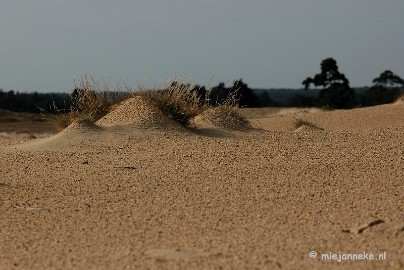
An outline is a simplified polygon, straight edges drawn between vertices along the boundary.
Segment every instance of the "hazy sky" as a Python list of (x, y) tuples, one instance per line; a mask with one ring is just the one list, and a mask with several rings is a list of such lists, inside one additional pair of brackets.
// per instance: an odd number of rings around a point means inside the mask
[(87, 74), (99, 80), (109, 80), (113, 84), (118, 80), (135, 89), (139, 83), (150, 86), (166, 81), (175, 75), (198, 84), (210, 84), (242, 78), (252, 88), (299, 88), (305, 78), (319, 72), (321, 61), (329, 56), (334, 58), (353, 86), (371, 85), (371, 81), (383, 71), (389, 69), (404, 78), (404, 0), (214, 0), (0, 0), (0, 89), (22, 91), (70, 91), (74, 86), (74, 79), (79, 80), (82, 75)]

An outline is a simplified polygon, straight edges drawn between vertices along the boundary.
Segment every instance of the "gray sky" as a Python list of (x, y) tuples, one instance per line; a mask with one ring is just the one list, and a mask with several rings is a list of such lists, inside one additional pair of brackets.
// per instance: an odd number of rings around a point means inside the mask
[(139, 83), (149, 86), (164, 82), (174, 76), (205, 85), (242, 78), (252, 88), (299, 88), (305, 78), (319, 72), (321, 61), (329, 56), (334, 58), (353, 86), (371, 85), (371, 81), (383, 71), (389, 69), (404, 78), (404, 0), (197, 0), (0, 0), (0, 89), (22, 91), (70, 91), (74, 86), (74, 80), (85, 74), (91, 75), (98, 80), (107, 80), (114, 84), (119, 81), (135, 89)]

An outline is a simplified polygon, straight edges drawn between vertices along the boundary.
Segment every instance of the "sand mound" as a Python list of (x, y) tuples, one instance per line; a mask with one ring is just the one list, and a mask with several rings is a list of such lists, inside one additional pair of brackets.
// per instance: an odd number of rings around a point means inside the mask
[(399, 98), (392, 104), (395, 105), (400, 105), (404, 104), (404, 96)]
[(314, 125), (310, 125), (304, 124), (303, 125), (295, 129), (294, 132), (312, 132), (323, 131), (325, 130), (321, 128)]
[(323, 109), (317, 108), (303, 108), (305, 109), (299, 108), (283, 108), (279, 110), (274, 116), (280, 116), (295, 115), (299, 115), (313, 113), (319, 113), (324, 111)]
[(78, 119), (80, 120), (75, 121), (66, 128), (59, 133), (59, 134), (74, 133), (83, 133), (100, 130), (102, 129), (101, 127), (96, 125), (90, 121), (88, 120)]
[(279, 116), (264, 118), (260, 118), (257, 122), (257, 126), (265, 130), (274, 131), (280, 131), (285, 132), (290, 131), (294, 131), (301, 126), (296, 126), (296, 117), (302, 117), (305, 121), (313, 123), (317, 126), (329, 131), (364, 131), (388, 128), (391, 129), (404, 129), (404, 122), (402, 118), (396, 116), (404, 114), (404, 102), (397, 101), (396, 103), (346, 110), (336, 110), (313, 113), (309, 113), (294, 115)]
[(84, 120), (80, 120), (73, 123), (56, 135), (45, 139), (33, 140), (12, 148), (27, 150), (48, 150), (69, 151), (76, 148), (85, 149), (90, 149), (96, 146), (114, 146), (128, 143), (135, 134), (140, 135), (145, 132), (149, 134), (156, 132), (167, 131), (180, 131), (182, 135), (186, 130), (183, 126), (167, 117), (155, 106), (149, 101), (143, 97), (138, 96), (124, 101), (116, 106), (115, 109), (95, 123)]
[(208, 121), (200, 115), (197, 115), (193, 120), (193, 125), (195, 128), (193, 131), (199, 134), (212, 137), (225, 137), (230, 135), (231, 134), (227, 131), (212, 124), (212, 123)]
[(112, 111), (108, 114), (96, 122), (97, 125), (104, 126), (130, 126), (140, 128), (150, 128), (165, 129), (170, 128), (179, 129), (183, 128), (180, 124), (170, 119), (163, 114), (152, 102), (141, 96), (138, 96), (124, 101), (120, 104)]
[(34, 139), (20, 145), (12, 147), (15, 149), (28, 150), (34, 151), (39, 150), (70, 150), (77, 146), (89, 145), (93, 141), (100, 142), (96, 138), (104, 133), (103, 128), (92, 123), (86, 120), (78, 120), (69, 125), (69, 126), (56, 135), (44, 138)]
[(324, 129), (320, 127), (313, 123), (306, 121), (302, 119), (296, 119), (294, 125), (297, 128), (293, 131), (296, 132), (310, 132), (323, 131)]
[(220, 107), (209, 109), (205, 111), (197, 117), (204, 121), (222, 129), (236, 131), (246, 131), (252, 129), (252, 127), (248, 119), (235, 108), (224, 106), (220, 106)]

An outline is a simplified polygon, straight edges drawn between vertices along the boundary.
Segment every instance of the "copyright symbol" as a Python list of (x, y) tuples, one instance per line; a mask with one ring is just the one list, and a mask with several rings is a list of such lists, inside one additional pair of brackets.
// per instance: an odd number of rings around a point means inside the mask
[(314, 251), (310, 251), (312, 252), (309, 252), (309, 257), (313, 259), (316, 258), (317, 254), (318, 253)]

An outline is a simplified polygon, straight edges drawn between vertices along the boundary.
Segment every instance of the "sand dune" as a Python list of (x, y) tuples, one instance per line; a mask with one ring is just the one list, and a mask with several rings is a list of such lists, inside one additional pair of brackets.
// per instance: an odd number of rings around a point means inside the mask
[[(404, 262), (404, 104), (400, 103), (353, 110), (301, 112), (295, 111), (268, 118), (252, 119), (252, 129), (226, 130), (203, 116), (196, 117), (192, 129), (186, 129), (165, 116), (150, 103), (140, 98), (124, 101), (106, 116), (95, 123), (77, 122), (56, 135), (19, 143), (0, 138), (0, 269), (403, 269)], [(387, 254), (386, 260), (334, 261), (320, 259), (323, 254), (360, 253)], [(296, 127), (296, 118), (310, 123)]]
[(146, 128), (164, 129), (168, 130), (173, 129), (180, 129), (184, 130), (183, 126), (182, 126), (173, 120), (169, 119), (163, 115), (164, 114), (149, 101), (145, 98), (141, 96), (138, 96), (124, 101), (120, 104), (111, 112), (95, 123), (101, 126), (126, 126), (140, 128)]
[(384, 128), (397, 128), (401, 129), (404, 128), (404, 119), (399, 115), (403, 115), (403, 105), (399, 101), (398, 103), (365, 108), (354, 109), (350, 110), (322, 111), (324, 112), (314, 111), (310, 112), (305, 110), (296, 111), (296, 110), (273, 117), (255, 120), (254, 122), (263, 127), (264, 129), (272, 131), (290, 131), (294, 130), (294, 123), (298, 118), (312, 123), (326, 130), (333, 131), (363, 131)]

